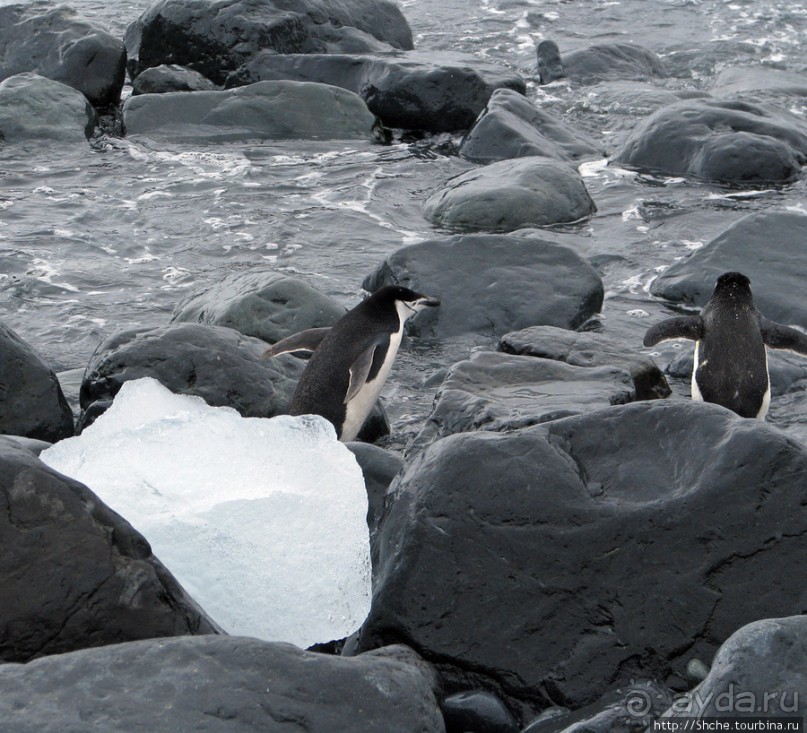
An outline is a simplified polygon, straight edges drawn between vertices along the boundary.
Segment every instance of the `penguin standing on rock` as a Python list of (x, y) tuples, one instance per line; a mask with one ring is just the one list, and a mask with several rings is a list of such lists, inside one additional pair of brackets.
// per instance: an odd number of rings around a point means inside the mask
[(264, 358), (295, 351), (314, 351), (294, 392), (290, 411), (291, 415), (318, 414), (334, 424), (339, 440), (347, 442), (355, 438), (373, 407), (389, 374), (402, 339), (405, 322), (419, 311), (441, 304), (438, 300), (399, 286), (383, 286), (347, 313), (331, 328), (310, 329), (282, 340), (267, 349)]
[(771, 393), (766, 347), (790, 350), (807, 356), (807, 335), (795, 329), (770, 321), (760, 314), (754, 305), (749, 279), (739, 272), (728, 272), (718, 278), (713, 294), (699, 316), (686, 316), (667, 319), (651, 327), (645, 334), (644, 345), (649, 347), (665, 340), (684, 338), (695, 340), (694, 360), (691, 387), (693, 400), (712, 402), (725, 407), (744, 417), (764, 418), (769, 408)]

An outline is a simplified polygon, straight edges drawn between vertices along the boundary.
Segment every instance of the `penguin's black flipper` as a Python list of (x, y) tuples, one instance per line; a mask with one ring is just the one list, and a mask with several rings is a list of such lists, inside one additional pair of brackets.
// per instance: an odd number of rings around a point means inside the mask
[(683, 316), (664, 320), (648, 329), (644, 337), (643, 343), (645, 347), (653, 346), (662, 341), (681, 338), (696, 340), (702, 339), (703, 322), (700, 316)]
[(327, 334), (331, 331), (331, 327), (316, 328), (308, 329), (283, 339), (268, 347), (261, 357), (265, 359), (280, 355), (280, 354), (301, 351), (315, 351)]
[(356, 359), (350, 367), (349, 372), (350, 377), (348, 389), (344, 398), (344, 404), (348, 404), (359, 392), (366, 383), (372, 366), (377, 345), (376, 342), (363, 351), (361, 355)]
[(771, 321), (760, 315), (759, 318), (761, 331), (764, 343), (770, 348), (790, 350), (807, 356), (807, 334), (790, 327)]

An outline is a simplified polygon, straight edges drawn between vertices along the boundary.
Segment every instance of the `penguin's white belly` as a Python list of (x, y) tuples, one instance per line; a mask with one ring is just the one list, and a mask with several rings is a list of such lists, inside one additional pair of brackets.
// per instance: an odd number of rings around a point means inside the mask
[(390, 340), (386, 355), (377, 375), (373, 380), (365, 383), (354, 397), (346, 404), (346, 416), (342, 428), (340, 440), (345, 442), (354, 440), (367, 417), (373, 408), (389, 375), (402, 339), (403, 324), (400, 324), (398, 331), (390, 334)]
[(767, 352), (767, 348), (765, 351), (765, 365), (767, 377), (767, 388), (763, 396), (762, 404), (756, 418), (764, 420), (769, 410), (771, 399), (771, 386), (768, 361)]
[(693, 361), (693, 367), (691, 381), (691, 400), (696, 401), (703, 402), (704, 400), (696, 379), (696, 375), (699, 367), (699, 351), (700, 341), (695, 342)]

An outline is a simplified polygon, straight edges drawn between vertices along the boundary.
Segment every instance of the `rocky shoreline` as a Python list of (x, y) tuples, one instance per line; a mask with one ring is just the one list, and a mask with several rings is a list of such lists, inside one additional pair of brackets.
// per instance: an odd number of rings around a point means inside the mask
[[(785, 186), (802, 180), (807, 159), (807, 122), (774, 102), (807, 93), (798, 75), (722, 76), (715, 96), (693, 91), (644, 90), (651, 110), (613, 149), (529, 101), (520, 75), (470, 56), (417, 51), (401, 9), (386, 0), (300, 1), (294, 11), (273, 0), (158, 0), (119, 40), (67, 8), (38, 4), (0, 6), (0, 138), (2, 145), (91, 144), (112, 129), (158, 141), (346, 140), (382, 145), (393, 128), (415, 134), (463, 134), (456, 153), (474, 166), (423, 198), (423, 215), (441, 234), (394, 251), (356, 281), (369, 291), (394, 283), (441, 297), (442, 308), (412, 318), (407, 335), (413, 344), (469, 339), (469, 358), (442, 367), (431, 413), (401, 455), (374, 444), (395, 430), (379, 402), (352, 449), (365, 476), (374, 589), (370, 614), (355, 635), (310, 649), (226, 635), (160, 562), (143, 536), (85, 486), (48, 468), (37, 456), (49, 445), (79, 433), (108, 409), (124, 382), (153, 376), (169, 389), (254, 418), (284, 415), (306, 362), (288, 355), (262, 360), (266, 345), (303, 329), (332, 325), (346, 310), (302, 279), (268, 269), (230, 274), (178, 302), (170, 323), (153, 329), (116, 333), (98, 345), (71, 400), (37, 350), (0, 322), (0, 690), (0, 731), (396, 731), (528, 733), (643, 731), (658, 717), (803, 717), (807, 701), (807, 611), (801, 582), (807, 550), (807, 448), (794, 435), (714, 406), (682, 400), (670, 387), (688, 378), (692, 358), (666, 345), (650, 354), (629, 341), (590, 331), (607, 295), (597, 266), (576, 252), (541, 236), (547, 226), (575, 226), (598, 212), (578, 166), (602, 159), (643, 176), (665, 175), (722, 187)], [(750, 275), (759, 309), (771, 319), (807, 329), (803, 292), (807, 213), (771, 206), (741, 219), (654, 279), (649, 292), (675, 310), (701, 307), (720, 273), (738, 269)], [(636, 44), (598, 44), (565, 56), (549, 40), (537, 46), (538, 83), (601, 84), (618, 100), (627, 81), (652, 82), (669, 74), (664, 58)], [(798, 411), (807, 381), (807, 360), (771, 354), (773, 397), (788, 396), (785, 408)], [(120, 104), (127, 70), (135, 91)], [(748, 100), (731, 92), (767, 89)]]

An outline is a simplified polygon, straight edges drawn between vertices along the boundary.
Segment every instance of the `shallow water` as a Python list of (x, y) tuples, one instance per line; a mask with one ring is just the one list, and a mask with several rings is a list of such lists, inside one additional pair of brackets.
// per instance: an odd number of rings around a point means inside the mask
[[(99, 341), (117, 330), (166, 324), (175, 305), (190, 292), (234, 269), (264, 267), (293, 273), (350, 307), (360, 299), (362, 279), (388, 254), (405, 244), (444, 234), (422, 218), (421, 204), (441, 182), (473, 165), (447, 153), (460, 136), (409, 140), (398, 132), (391, 145), (349, 142), (186, 145), (156, 143), (143, 138), (101, 138), (87, 145), (0, 146), (0, 317), (59, 371), (82, 369)], [(807, 7), (784, 0), (612, 0), (484, 0), (480, 2), (404, 0), (401, 4), (413, 30), (417, 49), (460, 51), (514, 69), (528, 80), (528, 96), (537, 104), (588, 131), (609, 154), (651, 108), (603, 97), (590, 87), (572, 87), (564, 81), (536, 87), (534, 43), (546, 38), (555, 39), (563, 53), (601, 41), (633, 41), (660, 53), (674, 73), (655, 87), (670, 90), (708, 90), (719, 71), (738, 66), (765, 66), (799, 73), (807, 72)], [(646, 325), (669, 312), (647, 292), (651, 281), (664, 268), (706, 242), (742, 216), (772, 207), (807, 211), (807, 185), (804, 180), (783, 188), (740, 192), (680, 179), (655, 179), (606, 166), (605, 161), (584, 163), (580, 169), (599, 212), (579, 225), (541, 232), (539, 236), (568, 245), (591, 259), (603, 276), (607, 293), (600, 328), (640, 347)], [(420, 382), (477, 348), (492, 348), (493, 342), (470, 338), (449, 343), (408, 343), (383, 394), (393, 426), (392, 447), (401, 447), (428, 413), (436, 379), (423, 388)], [(72, 7), (119, 36), (150, 3), (74, 0)], [(773, 409), (770, 421), (804, 435), (797, 410)], [(805, 118), (805, 99), (789, 98), (780, 101), (791, 114)], [(674, 384), (677, 393), (687, 394), (687, 384)], [(665, 355), (682, 346), (665, 344)]]

